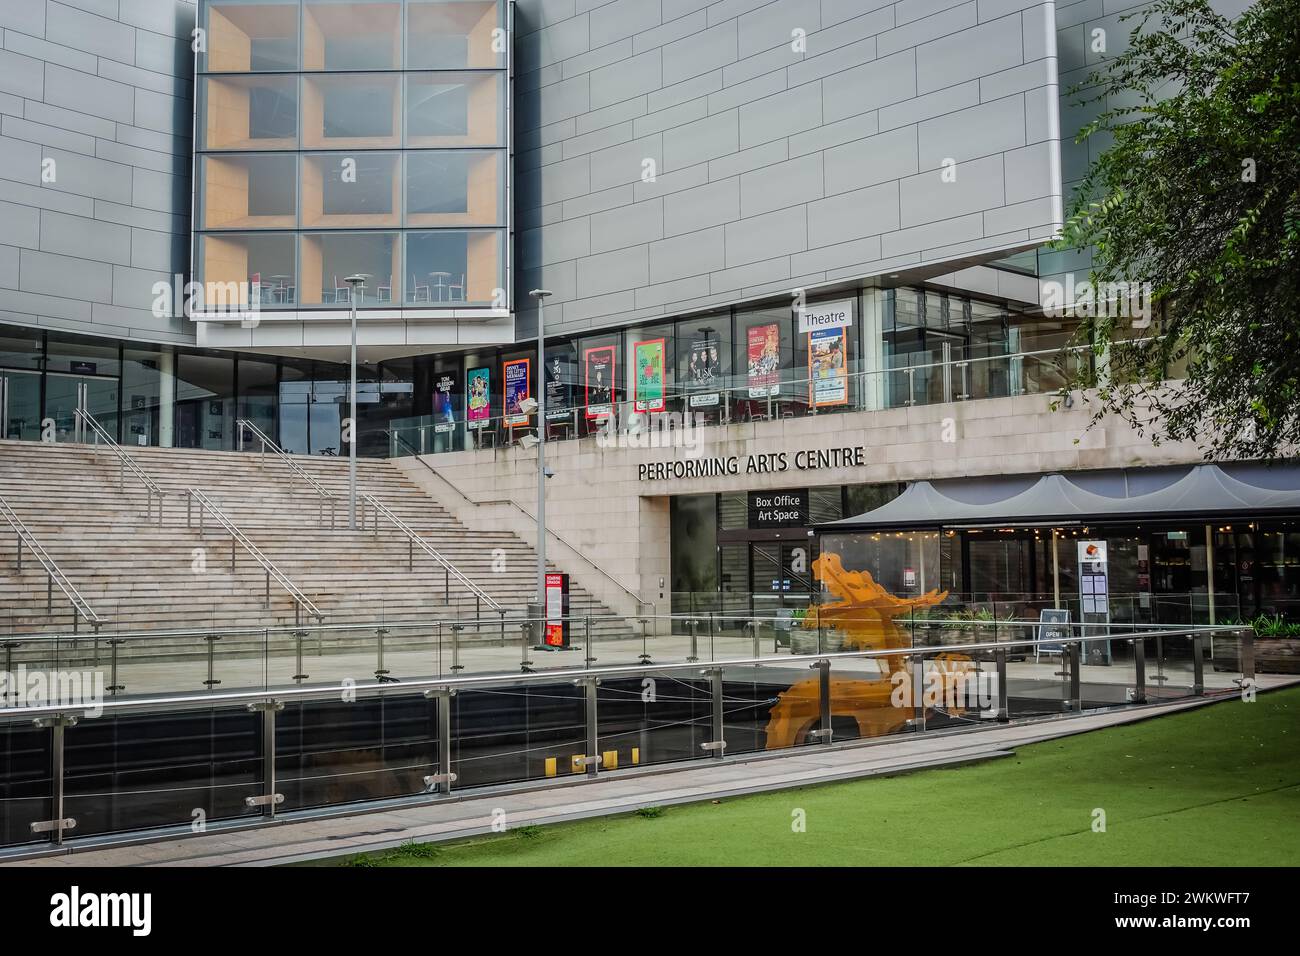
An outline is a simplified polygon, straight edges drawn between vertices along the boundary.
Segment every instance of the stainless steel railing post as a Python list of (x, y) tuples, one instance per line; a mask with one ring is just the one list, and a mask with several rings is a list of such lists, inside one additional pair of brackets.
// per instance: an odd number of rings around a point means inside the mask
[(385, 668), (385, 637), (389, 630), (388, 628), (381, 627), (376, 629), (377, 643), (377, 667), (374, 673), (377, 680), (382, 680), (385, 676), (389, 674), (389, 670)]
[(1204, 676), (1203, 639), (1201, 633), (1198, 631), (1193, 633), (1192, 640), (1193, 682), (1192, 692), (1194, 696), (1202, 696), (1204, 692)]
[(1082, 709), (1081, 692), (1081, 649), (1079, 641), (1072, 641), (1068, 646), (1069, 695), (1064, 709), (1077, 711)]
[(1255, 645), (1254, 641), (1255, 635), (1253, 629), (1246, 629), (1240, 632), (1240, 650), (1239, 654), (1241, 671), (1243, 680), (1255, 680), (1256, 674)]
[(997, 719), (1000, 723), (1009, 721), (1008, 656), (1006, 648), (999, 648), (996, 653), (997, 707)]
[(1133, 702), (1141, 704), (1147, 701), (1146, 685), (1145, 640), (1140, 638), (1129, 641), (1133, 645), (1135, 685)]
[(690, 621), (690, 651), (686, 662), (694, 662), (698, 661), (698, 618), (692, 618)]
[(828, 659), (814, 662), (811, 666), (818, 671), (819, 701), (819, 720), (820, 726), (817, 733), (822, 743), (829, 746), (833, 741), (833, 726), (831, 676), (831, 663)]

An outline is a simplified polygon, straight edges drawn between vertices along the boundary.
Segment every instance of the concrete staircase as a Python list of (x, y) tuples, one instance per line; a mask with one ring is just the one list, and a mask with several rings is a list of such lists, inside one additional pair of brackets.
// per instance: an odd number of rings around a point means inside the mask
[[(0, 497), (4, 498), (104, 622), (101, 631), (293, 626), (296, 602), (272, 579), (268, 607), (266, 573), (242, 547), (234, 547), (235, 567), (231, 570), (232, 536), (208, 515), (200, 534), (197, 502), (187, 521), (187, 489), (200, 488), (321, 611), (327, 624), (448, 620), (499, 616), (430, 556), (410, 546), (405, 535), (381, 519), (378, 531), (348, 531), (346, 459), (300, 456), (294, 458), (334, 499), (334, 528), (318, 494), (274, 455), (149, 448), (129, 448), (130, 457), (165, 493), (161, 523), (147, 516), (148, 498), (143, 484), (128, 471), (119, 487), (120, 462), (113, 452), (88, 446), (0, 441)], [(358, 489), (375, 497), (517, 620), (535, 591), (536, 554), (509, 532), (470, 532), (386, 460), (359, 460)], [(73, 611), (56, 586), (52, 614), (46, 613), (46, 575), (34, 558), (26, 554), (21, 573), (15, 569), (15, 536), (0, 518), (0, 634), (71, 630)], [(570, 613), (608, 616), (610, 612), (575, 585)], [(605, 634), (634, 631), (629, 623), (608, 621), (599, 625)], [(517, 641), (520, 631), (517, 623), (507, 625), (505, 638)], [(497, 637), (500, 626), (483, 629), (482, 639)]]

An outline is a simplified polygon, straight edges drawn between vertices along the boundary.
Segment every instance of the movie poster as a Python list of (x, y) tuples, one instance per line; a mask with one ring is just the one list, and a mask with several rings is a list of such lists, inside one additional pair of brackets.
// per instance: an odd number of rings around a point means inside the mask
[(780, 394), (780, 324), (773, 324), (749, 327), (747, 335), (747, 378), (749, 398), (761, 398)]
[(570, 392), (571, 370), (571, 357), (552, 354), (548, 358), (544, 374), (545, 415), (548, 421), (567, 418), (570, 414), (571, 396)]
[(613, 404), (615, 400), (615, 345), (590, 347), (584, 351), (584, 384), (586, 415), (588, 419), (603, 418), (613, 413)]
[(433, 402), (434, 433), (447, 433), (455, 430), (456, 422), (455, 397), (457, 389), (457, 376), (453, 371), (437, 374), (434, 385)]
[(487, 425), (490, 417), (490, 397), (491, 393), (489, 368), (470, 369), (466, 377), (466, 423), (468, 428), (482, 429)]
[(663, 411), (665, 407), (665, 338), (634, 343), (634, 412), (654, 412)]
[(720, 344), (715, 338), (695, 339), (691, 344), (686, 374), (686, 389), (690, 393), (689, 404), (691, 408), (718, 406), (720, 397), (718, 390), (721, 383)]
[(816, 407), (832, 406), (846, 404), (848, 400), (848, 385), (845, 352), (845, 328), (833, 327), (808, 332), (808, 364), (810, 384), (809, 402)]
[(505, 362), (503, 366), (504, 410), (505, 426), (510, 427), (527, 426), (530, 416), (520, 410), (520, 405), (529, 395), (529, 381), (530, 359), (524, 358)]

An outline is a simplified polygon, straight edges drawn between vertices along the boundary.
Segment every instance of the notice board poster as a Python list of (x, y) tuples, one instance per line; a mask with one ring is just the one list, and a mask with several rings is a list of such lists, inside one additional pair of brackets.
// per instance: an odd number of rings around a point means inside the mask
[(435, 433), (445, 433), (453, 431), (456, 425), (456, 417), (455, 398), (457, 390), (457, 376), (453, 371), (437, 374), (434, 382), (433, 403), (434, 427)]
[(546, 573), (545, 578), (545, 624), (543, 642), (547, 647), (570, 647), (569, 608), (569, 576), (563, 573)]
[(686, 372), (686, 388), (689, 393), (689, 406), (693, 408), (718, 406), (721, 397), (716, 389), (720, 386), (721, 374), (720, 347), (717, 340), (706, 337), (692, 340)]
[(665, 407), (665, 361), (666, 339), (659, 339), (636, 342), (633, 347), (635, 367), (634, 372), (634, 411), (639, 412), (652, 412), (663, 411)]
[(614, 345), (587, 348), (584, 353), (584, 385), (586, 412), (586, 418), (591, 419), (603, 418), (612, 414), (615, 397), (614, 378), (616, 367), (616, 351)]
[(528, 425), (529, 416), (521, 410), (520, 405), (529, 395), (530, 359), (524, 358), (508, 361), (503, 364), (504, 414), (506, 426), (511, 428)]
[(763, 398), (779, 394), (780, 374), (780, 325), (775, 323), (750, 327), (747, 332), (747, 382), (749, 398)]
[(490, 417), (491, 372), (489, 368), (470, 369), (466, 377), (466, 422), (468, 428), (482, 429), (487, 425)]
[(848, 384), (845, 354), (846, 335), (844, 327), (815, 330), (808, 334), (808, 365), (810, 388), (809, 402), (816, 407), (834, 406), (846, 404), (848, 400)]
[(544, 373), (544, 390), (546, 413), (546, 419), (551, 420), (567, 418), (570, 413), (571, 392), (570, 385), (572, 359), (552, 354), (547, 361)]

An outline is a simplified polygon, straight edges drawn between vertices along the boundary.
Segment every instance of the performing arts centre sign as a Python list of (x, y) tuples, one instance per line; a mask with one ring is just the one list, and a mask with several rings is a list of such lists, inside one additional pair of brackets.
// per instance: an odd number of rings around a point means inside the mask
[(825, 469), (865, 467), (865, 446), (841, 446), (827, 449), (725, 456), (718, 456), (680, 459), (668, 462), (651, 462), (638, 464), (638, 478), (642, 481), (660, 481), (748, 475), (777, 474), (793, 471), (802, 472)]

